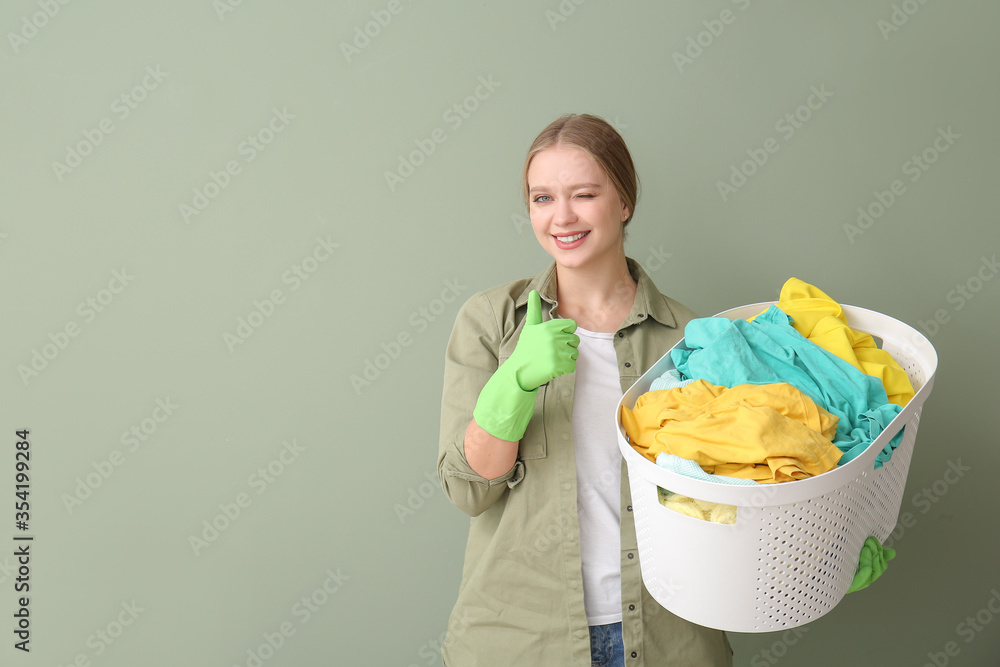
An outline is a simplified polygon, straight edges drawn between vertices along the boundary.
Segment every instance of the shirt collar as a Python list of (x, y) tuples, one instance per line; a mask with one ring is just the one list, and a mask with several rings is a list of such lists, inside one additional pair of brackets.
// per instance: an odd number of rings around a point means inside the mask
[[(636, 297), (631, 311), (622, 324), (621, 328), (640, 323), (649, 316), (664, 325), (675, 328), (677, 324), (675, 317), (655, 285), (638, 262), (626, 256), (627, 267), (632, 277), (637, 283)], [(548, 312), (550, 319), (555, 317), (555, 309), (557, 305), (556, 293), (556, 264), (554, 260), (546, 270), (532, 278), (516, 299), (515, 306), (518, 308), (526, 306), (529, 293), (533, 290), (537, 290), (542, 300), (549, 304)]]

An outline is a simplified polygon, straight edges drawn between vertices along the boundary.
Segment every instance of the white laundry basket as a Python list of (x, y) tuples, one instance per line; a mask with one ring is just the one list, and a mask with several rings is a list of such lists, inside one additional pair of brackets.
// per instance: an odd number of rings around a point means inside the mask
[[(929, 341), (920, 332), (886, 315), (853, 306), (842, 306), (851, 327), (882, 339), (882, 347), (906, 370), (917, 393), (865, 452), (849, 462), (819, 476), (784, 483), (738, 486), (694, 479), (657, 466), (631, 447), (618, 420), (618, 444), (627, 463), (643, 581), (652, 596), (665, 608), (683, 618), (703, 626), (735, 632), (770, 632), (799, 626), (823, 616), (842, 600), (855, 576), (862, 546), (869, 535), (883, 543), (896, 524), (923, 403), (930, 393), (938, 359)], [(713, 523), (679, 513), (659, 503), (657, 486), (692, 498), (737, 506), (736, 524)], [(668, 352), (627, 391), (619, 403), (616, 420), (623, 405), (631, 409), (639, 396), (649, 390), (652, 381), (674, 366)], [(880, 450), (905, 426), (904, 436), (889, 462), (876, 470), (873, 463)], [(731, 309), (716, 316), (732, 319), (753, 317), (774, 302), (765, 302)]]

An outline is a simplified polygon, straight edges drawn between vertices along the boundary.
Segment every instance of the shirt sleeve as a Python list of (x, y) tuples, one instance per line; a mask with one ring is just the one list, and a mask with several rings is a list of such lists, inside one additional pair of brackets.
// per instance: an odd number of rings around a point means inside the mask
[(471, 468), (464, 454), (464, 440), (480, 391), (499, 366), (499, 352), (502, 335), (501, 324), (485, 293), (477, 293), (460, 308), (446, 351), (441, 416), (441, 427), (438, 460), (438, 475), (445, 494), (454, 505), (471, 516), (477, 516), (496, 502), (508, 489), (518, 483), (523, 476), (523, 464), (519, 459), (506, 474), (491, 480), (484, 478)]

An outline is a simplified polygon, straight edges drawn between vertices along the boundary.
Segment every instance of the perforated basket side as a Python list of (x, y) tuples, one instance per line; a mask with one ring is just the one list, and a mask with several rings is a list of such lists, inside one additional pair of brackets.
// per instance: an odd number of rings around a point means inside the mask
[(814, 499), (788, 505), (764, 507), (759, 522), (758, 548), (757, 601), (754, 611), (755, 631), (762, 632), (798, 626), (824, 615), (840, 602), (853, 580), (865, 539), (873, 534), (880, 542), (890, 534), (898, 514), (919, 423), (919, 410), (906, 425), (903, 439), (890, 462), (877, 470), (865, 471), (851, 483)]

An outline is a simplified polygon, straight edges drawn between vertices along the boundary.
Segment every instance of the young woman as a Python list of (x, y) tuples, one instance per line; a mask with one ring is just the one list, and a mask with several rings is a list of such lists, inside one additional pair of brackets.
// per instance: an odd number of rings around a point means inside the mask
[(546, 126), (531, 145), (524, 166), (524, 189), (535, 237), (554, 261), (543, 273), (480, 292), (469, 299), (458, 313), (446, 354), (438, 471), (445, 493), (457, 507), (472, 517), (461, 586), (441, 654), (447, 667), (601, 665), (647, 667), (732, 665), (732, 652), (725, 633), (695, 625), (668, 612), (652, 599), (641, 580), (628, 480), (615, 435), (614, 408), (624, 391), (680, 338), (693, 312), (660, 293), (640, 266), (624, 252), (625, 228), (634, 216), (639, 181), (622, 136), (604, 120), (590, 115), (567, 115)]

